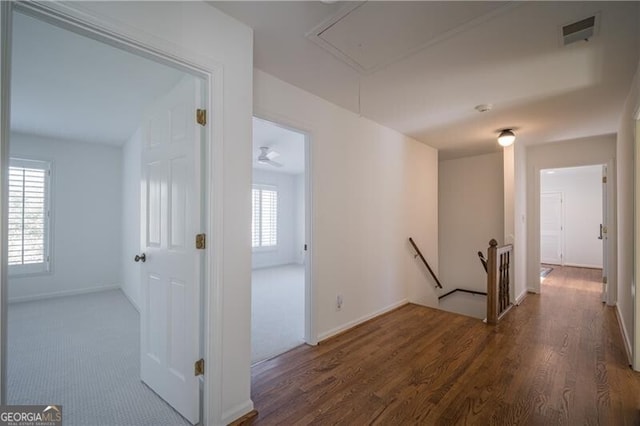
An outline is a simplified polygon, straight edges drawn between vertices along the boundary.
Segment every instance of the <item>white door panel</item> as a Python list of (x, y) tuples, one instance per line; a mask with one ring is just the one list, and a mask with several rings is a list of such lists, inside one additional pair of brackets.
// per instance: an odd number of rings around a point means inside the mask
[(199, 306), (201, 254), (194, 247), (194, 236), (201, 231), (201, 185), (199, 161), (200, 155), (200, 130), (195, 120), (195, 113), (199, 100), (199, 83), (194, 77), (187, 76), (148, 113), (145, 121), (142, 160), (143, 179), (142, 186), (142, 238), (146, 260), (142, 265), (141, 348), (141, 379), (194, 425), (199, 421), (199, 380), (194, 374), (194, 363), (199, 357)]
[(562, 265), (563, 261), (563, 225), (562, 202), (562, 193), (541, 193), (540, 212), (540, 234), (541, 238), (540, 245), (540, 249), (541, 263)]
[(186, 209), (187, 203), (187, 185), (189, 174), (188, 160), (182, 156), (181, 158), (172, 159), (170, 164), (171, 190), (170, 222), (169, 225), (170, 231), (168, 235), (169, 239), (168, 245), (171, 249), (182, 250), (186, 250), (187, 232), (187, 213)]
[(146, 226), (147, 230), (146, 239), (146, 243), (147, 247), (154, 247), (159, 248), (161, 244), (161, 236), (162, 228), (161, 224), (162, 208), (161, 204), (163, 197), (162, 191), (163, 181), (163, 177), (162, 163), (158, 161), (146, 164), (146, 173), (147, 179), (146, 183), (147, 191), (147, 209)]

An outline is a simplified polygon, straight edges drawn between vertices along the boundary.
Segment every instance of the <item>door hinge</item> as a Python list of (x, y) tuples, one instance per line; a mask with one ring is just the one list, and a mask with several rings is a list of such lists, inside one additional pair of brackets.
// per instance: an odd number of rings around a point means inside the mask
[(304, 251), (307, 251), (308, 247), (307, 248), (307, 244), (304, 244)]
[(197, 123), (203, 126), (207, 125), (207, 113), (206, 109), (197, 109), (196, 112), (196, 119)]
[(608, 177), (604, 176), (602, 178), (602, 183), (607, 183), (607, 178)]
[(602, 280), (603, 284), (608, 284), (608, 279), (605, 275)]
[(197, 360), (194, 365), (194, 375), (197, 376), (204, 375), (205, 363), (204, 359), (200, 358), (202, 359)]
[(205, 249), (206, 247), (206, 234), (202, 233), (201, 234), (197, 234), (195, 240), (195, 245), (196, 249)]

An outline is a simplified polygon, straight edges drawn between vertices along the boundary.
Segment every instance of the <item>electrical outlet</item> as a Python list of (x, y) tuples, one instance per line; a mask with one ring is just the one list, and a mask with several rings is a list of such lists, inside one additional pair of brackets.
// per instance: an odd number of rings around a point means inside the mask
[(336, 298), (336, 310), (339, 311), (342, 309), (343, 301), (343, 296), (340, 294), (338, 294)]

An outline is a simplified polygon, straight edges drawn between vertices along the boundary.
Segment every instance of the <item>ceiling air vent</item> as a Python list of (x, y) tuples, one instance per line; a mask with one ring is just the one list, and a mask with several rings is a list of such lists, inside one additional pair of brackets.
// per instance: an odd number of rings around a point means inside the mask
[(582, 41), (587, 41), (596, 34), (598, 19), (598, 15), (594, 15), (584, 19), (565, 25), (561, 29), (562, 45), (566, 46), (575, 42)]

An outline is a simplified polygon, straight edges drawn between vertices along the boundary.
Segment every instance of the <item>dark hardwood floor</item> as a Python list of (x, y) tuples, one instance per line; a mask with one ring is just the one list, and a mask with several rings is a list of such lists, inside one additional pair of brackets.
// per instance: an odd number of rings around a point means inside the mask
[(633, 425), (640, 424), (640, 375), (629, 368), (614, 309), (600, 303), (600, 270), (556, 267), (544, 281), (540, 295), (530, 294), (519, 307), (513, 308), (496, 327), (487, 326), (479, 320), (415, 305), (407, 305), (324, 342), (316, 347), (303, 346), (252, 368), (252, 397), (259, 415), (251, 421), (255, 425), (333, 424), (356, 425), (378, 424), (383, 425), (492, 425)]

